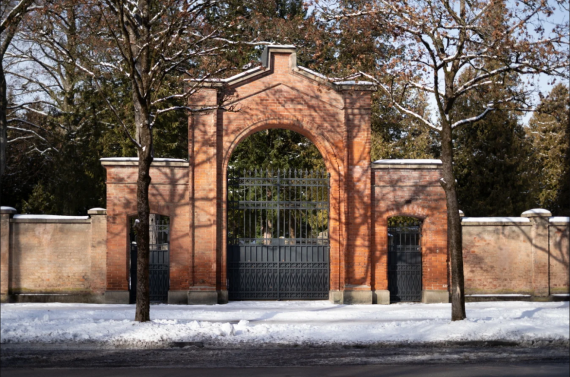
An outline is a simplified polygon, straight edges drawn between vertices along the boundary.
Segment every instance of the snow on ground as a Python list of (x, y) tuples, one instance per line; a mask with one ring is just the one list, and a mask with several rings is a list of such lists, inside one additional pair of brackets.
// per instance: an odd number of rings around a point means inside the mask
[(324, 301), (291, 301), (286, 302), (232, 302), (226, 305), (202, 306), (170, 305), (151, 305), (151, 322), (143, 323), (134, 322), (134, 305), (60, 304), (1, 304), (1, 343), (30, 342), (61, 343), (93, 343), (112, 346), (143, 347), (166, 345), (171, 342), (190, 342), (203, 341), (222, 344), (296, 344), (315, 345), (338, 344), (370, 344), (387, 342), (426, 343), (449, 341), (480, 341), (503, 340), (521, 342), (544, 340), (569, 341), (569, 302), (491, 302), (467, 303), (467, 321), (450, 322), (450, 304), (337, 305)]

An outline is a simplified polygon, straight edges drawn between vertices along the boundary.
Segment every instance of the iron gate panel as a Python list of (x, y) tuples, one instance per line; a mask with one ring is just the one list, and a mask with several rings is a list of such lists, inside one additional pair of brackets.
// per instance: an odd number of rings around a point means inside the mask
[(421, 226), (417, 223), (412, 225), (399, 224), (388, 228), (388, 238), (389, 242), (388, 259), (388, 286), (391, 302), (404, 302), (402, 301), (414, 302), (421, 301), (422, 283), (422, 263), (420, 243), (421, 231)]
[[(169, 280), (169, 222), (162, 220), (150, 225), (150, 233), (149, 240), (154, 243), (149, 244), (149, 279), (150, 303), (166, 303), (168, 300)], [(136, 302), (137, 262), (137, 245), (134, 241), (131, 245), (130, 285), (129, 298), (131, 303)]]
[(323, 172), (295, 171), (288, 170), (284, 172), (256, 171), (244, 173), (241, 177), (228, 174), (228, 236), (227, 241), (228, 291), (230, 300), (327, 299), (329, 294), (329, 265), (328, 214), (329, 175)]

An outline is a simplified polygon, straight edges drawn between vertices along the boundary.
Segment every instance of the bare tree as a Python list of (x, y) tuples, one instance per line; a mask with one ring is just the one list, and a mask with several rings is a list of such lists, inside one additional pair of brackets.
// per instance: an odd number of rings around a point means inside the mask
[[(404, 54), (377, 60), (375, 71), (366, 73), (389, 98), (392, 105), (401, 112), (415, 118), (425, 126), (437, 132), (441, 144), (442, 174), (441, 183), (446, 195), (448, 219), (448, 243), (452, 275), (451, 289), (452, 321), (465, 319), (462, 235), (453, 165), (453, 130), (474, 125), (492, 111), (503, 108), (515, 110), (533, 110), (526, 101), (530, 90), (520, 86), (515, 90), (505, 83), (511, 75), (536, 75), (541, 73), (568, 77), (568, 24), (553, 25), (546, 21), (559, 7), (568, 9), (568, 1), (526, 0), (403, 0), (399, 1), (373, 0), (344, 3), (341, 7), (335, 6), (322, 9), (325, 17), (332, 21), (349, 18), (362, 19), (362, 29), (370, 22), (380, 23), (393, 38), (382, 42), (388, 47), (401, 50)], [(459, 118), (453, 108), (458, 99), (480, 89), (503, 87), (502, 96), (486, 104), (481, 114), (468, 118)], [(430, 96), (436, 109), (437, 119), (426, 118), (406, 105), (405, 100), (415, 93), (423, 93)], [(469, 67), (469, 77), (465, 80), (459, 79)]]
[[(8, 128), (13, 133), (8, 143), (23, 142), (28, 153), (46, 154), (59, 152), (54, 141), (59, 135), (72, 141), (79, 131), (87, 124), (89, 119), (85, 118), (86, 111), (77, 103), (76, 98), (81, 85), (85, 83), (86, 75), (77, 69), (71, 57), (76, 57), (78, 49), (85, 48), (77, 34), (82, 28), (80, 14), (85, 11), (84, 5), (70, 0), (51, 1), (45, 0), (42, 7), (36, 11), (34, 17), (29, 17), (15, 36), (15, 42), (6, 55), (12, 62), (4, 71), (11, 79), (11, 88), (15, 102), (8, 107)], [(21, 117), (32, 112), (41, 121), (33, 122)], [(49, 122), (57, 127), (55, 134), (46, 126)]]
[[(195, 93), (200, 79), (205, 79), (218, 69), (215, 57), (224, 47), (219, 41), (220, 31), (210, 27), (206, 18), (206, 11), (217, 1), (203, 0), (84, 0), (90, 10), (91, 22), (85, 36), (89, 49), (77, 52), (76, 66), (94, 80), (95, 84), (100, 86), (107, 80), (123, 80), (129, 83), (131, 91), (131, 103), (116, 105), (107, 99), (107, 106), (128, 138), (136, 147), (138, 156), (137, 203), (138, 218), (135, 224), (138, 248), (136, 313), (135, 320), (143, 322), (150, 320), (149, 309), (149, 203), (150, 167), (154, 157), (153, 148), (153, 129), (159, 116), (170, 111), (202, 111), (215, 109), (193, 108), (186, 105), (188, 97)], [(132, 115), (132, 125), (125, 120), (124, 114)], [(180, 80), (172, 81), (173, 76), (180, 76)]]
[(34, 0), (25, 0), (13, 1), (7, 0), (0, 3), (0, 181), (5, 169), (7, 136), (7, 123), (8, 99), (7, 86), (4, 68), (4, 58), (9, 47), (17, 31), (20, 24), (27, 13), (34, 9)]

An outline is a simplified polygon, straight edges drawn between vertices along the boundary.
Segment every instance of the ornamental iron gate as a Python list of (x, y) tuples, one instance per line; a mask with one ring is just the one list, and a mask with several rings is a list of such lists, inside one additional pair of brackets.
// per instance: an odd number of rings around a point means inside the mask
[(328, 229), (329, 197), (329, 176), (326, 172), (291, 170), (274, 172), (270, 171), (256, 170), (245, 172), (241, 175), (229, 172), (227, 183), (227, 239), (228, 291), (230, 300), (280, 300), (303, 299), (329, 299), (329, 244)]
[(404, 302), (402, 301), (414, 302), (421, 301), (422, 283), (422, 261), (420, 244), (421, 232), (421, 222), (413, 218), (405, 218), (399, 217), (394, 221), (388, 226), (388, 286), (391, 302)]
[[(149, 229), (149, 277), (150, 303), (165, 303), (168, 301), (169, 279), (169, 219), (156, 215), (151, 215), (151, 223)], [(136, 242), (131, 242), (131, 248), (130, 269), (129, 292), (129, 299), (130, 303), (136, 303), (137, 265), (137, 253), (138, 251)], [(135, 239), (135, 235), (132, 231), (130, 240)]]

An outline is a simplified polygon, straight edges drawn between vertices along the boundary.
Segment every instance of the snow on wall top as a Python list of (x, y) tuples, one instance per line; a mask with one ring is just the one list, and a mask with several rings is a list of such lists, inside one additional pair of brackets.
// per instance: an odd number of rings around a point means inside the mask
[(333, 82), (334, 84), (339, 85), (374, 85), (374, 83), (369, 81), (361, 81), (349, 80), (347, 81), (337, 81)]
[(326, 76), (322, 74), (307, 68), (302, 66), (298, 66), (299, 69), (321, 78), (325, 80), (326, 80), (330, 79)]
[(1, 205), (0, 210), (5, 211), (16, 211), (16, 209), (12, 207), (6, 206), (2, 206)]
[(537, 209), (533, 209), (525, 211), (522, 214), (522, 216), (534, 214), (546, 214), (550, 216), (551, 214), (551, 212), (545, 209), (535, 208)]
[[(107, 158), (101, 158), (100, 161), (138, 161), (138, 157), (109, 157)], [(175, 162), (187, 162), (187, 161), (183, 159), (169, 158), (154, 158), (153, 161), (158, 162), (166, 161)]]
[(570, 217), (557, 216), (555, 217), (551, 217), (549, 220), (549, 222), (570, 222)]
[(442, 161), (438, 159), (381, 159), (383, 160), (379, 160), (372, 162), (375, 164), (436, 164), (441, 165)]
[(512, 222), (529, 223), (530, 219), (522, 217), (463, 217), (461, 222)]
[(44, 219), (65, 220), (84, 220), (89, 219), (89, 216), (67, 216), (53, 215), (31, 214), (22, 214), (18, 215), (14, 215), (13, 218), (16, 219)]

